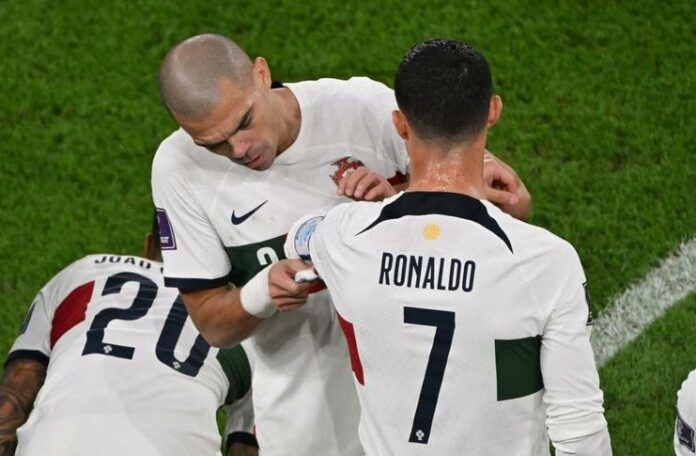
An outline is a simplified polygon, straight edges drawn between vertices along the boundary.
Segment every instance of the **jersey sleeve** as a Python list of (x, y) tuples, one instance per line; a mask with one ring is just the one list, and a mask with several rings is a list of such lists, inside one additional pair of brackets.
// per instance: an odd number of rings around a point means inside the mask
[(53, 326), (53, 320), (56, 310), (64, 298), (63, 294), (70, 290), (66, 289), (70, 284), (70, 277), (79, 273), (86, 258), (73, 263), (52, 278), (39, 292), (34, 299), (28, 311), (19, 333), (12, 346), (6, 360), (6, 365), (15, 359), (24, 358), (34, 359), (47, 365), (52, 351), (51, 342), (51, 334)]
[[(348, 224), (345, 219), (349, 217), (356, 205), (370, 203), (346, 203), (332, 208), (316, 226), (309, 240), (309, 251), (313, 265), (319, 276), (326, 284), (330, 291), (337, 289), (337, 277), (351, 273), (349, 265), (341, 262), (346, 245), (343, 236)], [(339, 308), (336, 301), (332, 301), (337, 311), (347, 319), (351, 320), (350, 309)]]
[(5, 363), (6, 365), (16, 359), (33, 359), (47, 365), (50, 357), (51, 351), (49, 340), (51, 330), (52, 316), (52, 310), (50, 304), (46, 298), (46, 293), (43, 289), (35, 297), (29, 309), (19, 334), (10, 350)]
[(677, 415), (675, 424), (674, 441), (674, 446), (675, 454), (679, 456), (693, 455), (696, 454), (696, 440), (695, 436), (696, 422), (696, 370), (690, 372), (689, 376), (683, 383), (680, 390), (677, 395)]
[(186, 176), (176, 172), (169, 173), (159, 169), (157, 156), (153, 163), (152, 182), (152, 192), (157, 214), (164, 266), (165, 284), (171, 287), (176, 287), (185, 292), (201, 290), (223, 286), (229, 283), (230, 264), (222, 242), (205, 212), (204, 208), (191, 187)]
[[(549, 435), (560, 454), (590, 454), (575, 451), (587, 444), (608, 441), (607, 424), (603, 414), (603, 394), (599, 387), (599, 378), (590, 342), (590, 327), (588, 323), (588, 298), (585, 286), (585, 276), (579, 259), (572, 246), (564, 242), (551, 257), (546, 258), (547, 271), (546, 276), (557, 284), (558, 290), (542, 339), (540, 358), (544, 387), (543, 400), (546, 406)], [(612, 453), (608, 452), (591, 453), (600, 456)]]

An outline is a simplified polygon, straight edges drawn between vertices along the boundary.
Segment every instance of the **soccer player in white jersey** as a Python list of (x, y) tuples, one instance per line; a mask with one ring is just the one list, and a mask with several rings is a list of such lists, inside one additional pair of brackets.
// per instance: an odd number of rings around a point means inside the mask
[(220, 438), (215, 415), (220, 406), (243, 400), (246, 406), (232, 407), (226, 455), (257, 455), (253, 434), (253, 413), (250, 401), (250, 365), (241, 346), (223, 350), (210, 347), (195, 329), (175, 288), (168, 288), (163, 284), (162, 264), (157, 260), (156, 242), (149, 242), (149, 258), (121, 255), (90, 255), (69, 265), (46, 284), (35, 298), (22, 329), (7, 358), (0, 394), (0, 454), (14, 454), (21, 455), (49, 454), (79, 456), (116, 455), (220, 455)]
[[(348, 364), (348, 353), (326, 291), (310, 294), (312, 285), (296, 285), (289, 275), (259, 272), (283, 256), (283, 241), (294, 220), (308, 212), (355, 198), (380, 199), (396, 192), (385, 177), (398, 177), (408, 173), (408, 159), (402, 140), (395, 132), (390, 117), (396, 106), (392, 90), (382, 84), (363, 77), (346, 80), (325, 79), (273, 86), (270, 71), (263, 57), (252, 61), (236, 43), (218, 35), (201, 35), (187, 40), (173, 48), (163, 60), (159, 81), (163, 101), (181, 128), (162, 142), (154, 158), (152, 172), (152, 195), (161, 216), (166, 284), (179, 288), (193, 320), (205, 338), (214, 346), (224, 346), (247, 338), (245, 347), (255, 359), (253, 386), (257, 437), (264, 456), (287, 455), (290, 447), (296, 455), (362, 455), (357, 435), (359, 408)], [(515, 174), (493, 160), (489, 189), (509, 211), (524, 216), (529, 208), (529, 195)], [(296, 312), (275, 314), (276, 307), (267, 296), (269, 283), (277, 302), (287, 310), (309, 302)], [(506, 191), (497, 192), (500, 182)]]
[(675, 426), (674, 443), (675, 454), (678, 456), (693, 456), (696, 452), (696, 440), (695, 436), (696, 422), (696, 370), (692, 370), (689, 374), (687, 378), (682, 384), (677, 396), (677, 417)]
[(407, 191), (378, 203), (363, 202), (338, 205), (322, 219), (309, 215), (291, 230), (286, 245), (288, 255), (309, 258), (329, 289), (351, 352), (351, 363), (362, 410), (359, 433), (367, 455), (501, 455), (534, 456), (549, 455), (548, 438), (552, 439), (557, 455), (603, 456), (612, 454), (602, 405), (603, 397), (591, 348), (586, 280), (578, 256), (570, 244), (547, 231), (512, 218), (484, 199), (483, 160), (488, 128), (497, 122), (502, 106), (499, 96), (493, 96), (490, 70), (484, 56), (466, 44), (451, 40), (430, 40), (414, 46), (402, 60), (394, 80), (399, 109), (393, 112), (394, 125), (405, 142), (411, 159), (411, 181)]

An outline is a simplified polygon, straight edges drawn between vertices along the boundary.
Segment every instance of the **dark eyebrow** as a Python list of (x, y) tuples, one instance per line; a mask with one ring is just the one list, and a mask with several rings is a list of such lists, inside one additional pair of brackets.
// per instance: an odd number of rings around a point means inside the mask
[(233, 129), (230, 133), (225, 136), (225, 140), (219, 142), (213, 143), (204, 143), (198, 142), (194, 140), (194, 143), (199, 146), (210, 148), (214, 148), (222, 144), (228, 140), (226, 139), (233, 135), (240, 129), (247, 124), (251, 116), (252, 106), (247, 110), (240, 120), (238, 124), (235, 129)]

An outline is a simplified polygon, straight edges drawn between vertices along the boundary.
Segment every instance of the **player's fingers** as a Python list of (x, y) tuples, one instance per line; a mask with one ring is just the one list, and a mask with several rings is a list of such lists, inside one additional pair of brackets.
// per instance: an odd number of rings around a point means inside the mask
[(306, 300), (304, 300), (304, 301), (296, 303), (289, 303), (281, 305), (277, 305), (278, 310), (282, 312), (285, 312), (297, 309), (303, 306), (306, 302)]
[(377, 186), (381, 185), (383, 181), (387, 181), (378, 174), (370, 171), (356, 184), (354, 195), (355, 198), (362, 198), (368, 190)]
[(352, 197), (354, 193), (356, 186), (360, 181), (368, 172), (367, 168), (363, 167), (359, 167), (351, 172), (347, 173), (341, 182), (343, 184), (343, 193), (345, 196)]
[(284, 260), (285, 266), (285, 270), (288, 275), (292, 276), (299, 271), (310, 268), (305, 261), (298, 258), (291, 259)]
[(396, 192), (392, 186), (388, 182), (384, 182), (372, 188), (365, 194), (363, 199), (366, 201), (380, 201), (386, 198), (395, 194)]
[(502, 190), (496, 189), (492, 187), (486, 187), (485, 190), (486, 199), (492, 203), (499, 205), (515, 205), (520, 199), (513, 193), (506, 190)]
[(294, 278), (289, 277), (276, 280), (272, 283), (269, 283), (269, 290), (271, 298), (296, 297), (306, 297), (314, 284), (311, 282), (305, 282), (299, 283), (294, 280)]
[(307, 297), (301, 298), (289, 298), (278, 298), (273, 300), (274, 305), (281, 311), (291, 310), (303, 306), (307, 301)]

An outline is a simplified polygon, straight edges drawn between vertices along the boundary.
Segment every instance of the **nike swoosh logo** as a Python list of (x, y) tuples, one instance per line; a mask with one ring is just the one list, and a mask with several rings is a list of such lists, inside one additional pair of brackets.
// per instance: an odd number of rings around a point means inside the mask
[(266, 200), (250, 211), (240, 216), (235, 216), (235, 212), (233, 210), (231, 217), (231, 221), (233, 225), (237, 225), (242, 223), (257, 211), (265, 204), (269, 201), (267, 200)]

